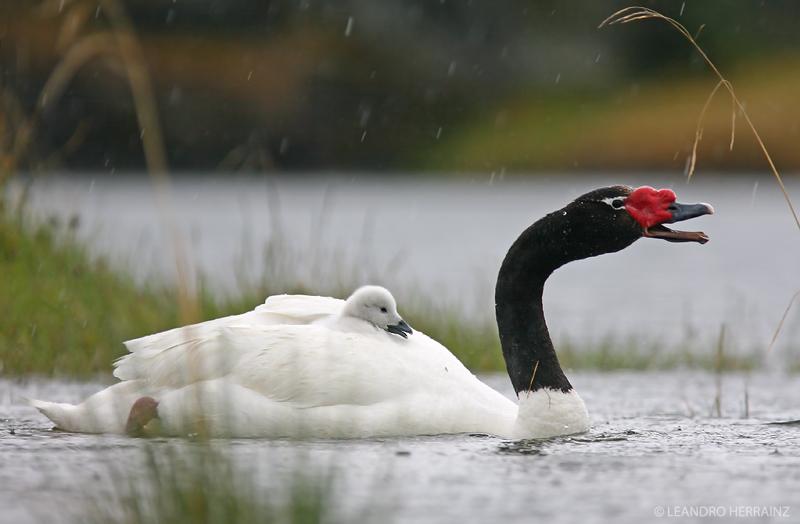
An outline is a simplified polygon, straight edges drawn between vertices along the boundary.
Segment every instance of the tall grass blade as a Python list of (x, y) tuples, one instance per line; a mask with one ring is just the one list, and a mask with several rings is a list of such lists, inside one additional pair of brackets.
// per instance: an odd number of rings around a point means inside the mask
[(735, 127), (735, 113), (737, 108), (741, 113), (747, 125), (753, 134), (781, 190), (799, 231), (800, 229), (800, 220), (780, 174), (772, 158), (744, 106), (736, 94), (732, 84), (728, 81), (702, 48), (697, 41), (680, 22), (659, 12), (649, 8), (638, 6), (630, 6), (615, 12), (600, 23), (598, 28), (602, 28), (607, 26), (647, 20), (659, 20), (664, 21), (680, 33), (697, 51), (719, 80), (702, 111), (696, 134), (690, 166), (687, 174), (690, 179), (694, 169), (697, 146), (702, 135), (702, 121), (709, 103), (720, 86), (724, 86), (731, 97), (733, 106), (732, 117), (732, 133), (730, 147), (733, 148)]
[(767, 348), (767, 353), (770, 353), (776, 342), (778, 338), (790, 311), (794, 303), (799, 296), (800, 298), (800, 291), (797, 291), (792, 297), (789, 302), (774, 333), (772, 338)]

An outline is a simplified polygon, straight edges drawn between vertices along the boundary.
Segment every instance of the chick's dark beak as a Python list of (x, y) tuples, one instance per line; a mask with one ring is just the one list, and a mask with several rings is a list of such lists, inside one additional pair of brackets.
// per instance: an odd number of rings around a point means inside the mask
[(412, 328), (405, 321), (401, 319), (397, 324), (387, 326), (386, 331), (406, 338), (409, 334), (413, 334)]

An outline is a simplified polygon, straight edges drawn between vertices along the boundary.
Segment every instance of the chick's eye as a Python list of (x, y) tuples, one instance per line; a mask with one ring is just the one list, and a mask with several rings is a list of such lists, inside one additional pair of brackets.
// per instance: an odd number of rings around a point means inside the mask
[(380, 309), (382, 313), (387, 313), (387, 308), (385, 307), (381, 307)]

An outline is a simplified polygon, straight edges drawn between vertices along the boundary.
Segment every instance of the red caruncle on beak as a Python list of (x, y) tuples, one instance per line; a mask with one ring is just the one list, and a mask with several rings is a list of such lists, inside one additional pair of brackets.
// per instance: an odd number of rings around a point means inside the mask
[(657, 190), (649, 186), (643, 186), (634, 190), (628, 197), (625, 202), (625, 207), (629, 214), (646, 230), (651, 227), (665, 222), (672, 219), (672, 214), (668, 209), (670, 205), (676, 201), (676, 195), (671, 189), (663, 189)]

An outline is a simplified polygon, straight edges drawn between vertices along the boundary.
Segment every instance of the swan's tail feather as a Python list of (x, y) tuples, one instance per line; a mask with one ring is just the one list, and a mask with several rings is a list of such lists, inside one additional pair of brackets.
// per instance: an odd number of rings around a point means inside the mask
[(54, 423), (57, 428), (68, 431), (72, 431), (79, 430), (73, 425), (75, 411), (77, 406), (65, 403), (60, 403), (31, 399), (29, 402), (32, 407), (34, 407)]

